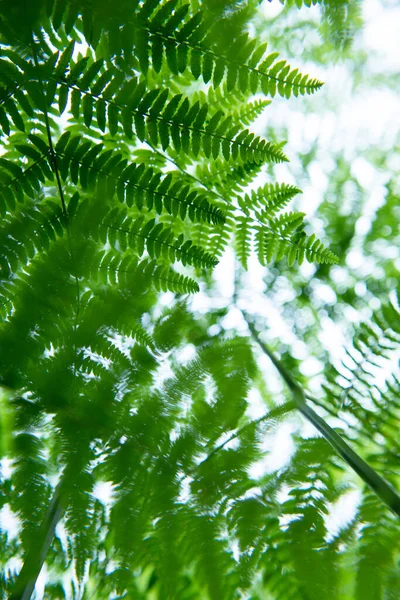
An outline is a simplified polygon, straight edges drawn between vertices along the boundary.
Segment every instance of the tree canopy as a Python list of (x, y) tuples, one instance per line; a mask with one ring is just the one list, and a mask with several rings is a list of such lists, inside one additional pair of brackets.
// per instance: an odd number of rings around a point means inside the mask
[(398, 291), (399, 245), (398, 209), (399, 133), (372, 141), (364, 135), (323, 140), (326, 118), (342, 111), (352, 122), (375, 88), (390, 94), (398, 75), (373, 66), (374, 55), (363, 42), (363, 4), (346, 0), (287, 0), (285, 4), (234, 0), (125, 0), (115, 3), (87, 0), (0, 1), (0, 316), (0, 594), (1, 598), (204, 600), (391, 600), (397, 597), (400, 581), (399, 370), (400, 312)]

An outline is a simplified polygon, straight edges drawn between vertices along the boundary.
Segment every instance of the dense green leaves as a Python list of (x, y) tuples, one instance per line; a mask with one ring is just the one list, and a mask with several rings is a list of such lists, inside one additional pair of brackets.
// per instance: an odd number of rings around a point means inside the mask
[[(102, 92), (106, 81), (111, 75), (109, 71), (105, 71), (94, 84), (89, 93), (82, 94), (87, 84), (87, 72), (74, 84), (71, 94), (71, 110), (77, 121), (82, 113), (85, 125), (90, 128), (95, 106), (100, 101), (100, 108), (97, 114), (98, 126), (103, 131), (107, 124), (113, 137), (117, 134), (119, 121), (129, 139), (135, 132), (140, 141), (148, 141), (157, 146), (159, 142), (164, 151), (172, 144), (177, 152), (183, 151), (197, 157), (201, 149), (208, 159), (211, 155), (215, 159), (222, 153), (226, 160), (239, 158), (244, 162), (281, 162), (287, 160), (283, 152), (277, 147), (246, 130), (241, 130), (240, 124), (235, 123), (230, 116), (224, 117), (220, 110), (209, 116), (207, 104), (196, 103), (191, 107), (187, 99), (178, 94), (169, 99), (168, 90), (154, 89), (149, 91), (135, 79), (125, 83), (121, 90), (112, 98), (112, 88), (118, 88), (121, 77), (115, 77), (112, 83)], [(65, 109), (68, 96), (64, 83), (60, 88), (58, 104), (61, 112)], [(132, 99), (125, 104), (124, 98), (132, 94)]]
[[(218, 20), (208, 2), (137, 0), (119, 3), (49, 0), (28, 4), (18, 0), (0, 7), (0, 245), (0, 424), (1, 446), (0, 506), (16, 517), (18, 535), (11, 539), (1, 514), (0, 551), (4, 574), (0, 580), (0, 598), (30, 596), (45, 560), (45, 598), (235, 599), (239, 597), (297, 599), (337, 598), (344, 588), (340, 575), (342, 548), (353, 550), (359, 521), (366, 525), (358, 555), (353, 597), (368, 597), (368, 570), (375, 557), (373, 517), (367, 495), (353, 524), (331, 537), (325, 518), (345, 487), (338, 474), (342, 467), (322, 438), (298, 438), (294, 458), (279, 469), (256, 471), (266, 456), (265, 436), (294, 405), (275, 406), (256, 362), (254, 349), (242, 333), (217, 336), (233, 316), (218, 300), (195, 315), (185, 297), (200, 291), (196, 302), (214, 294), (210, 272), (232, 247), (245, 270), (254, 256), (262, 266), (283, 259), (282, 271), (306, 260), (321, 267), (338, 263), (338, 257), (305, 229), (304, 213), (287, 208), (300, 192), (296, 185), (274, 182), (274, 166), (289, 161), (275, 135), (259, 136), (254, 122), (277, 94), (284, 98), (315, 93), (323, 84), (291, 67), (273, 48), (246, 33), (253, 4), (226, 2)], [(369, 368), (382, 358), (391, 358), (399, 342), (398, 305), (385, 303), (354, 338), (345, 372), (327, 368), (327, 388), (338, 406), (346, 406), (376, 446), (375, 426), (389, 442), (382, 456), (370, 456), (379, 472), (385, 459), (390, 468), (399, 449), (393, 423), (398, 415), (398, 376), (388, 377), (383, 390), (376, 389)], [(394, 523), (384, 513), (382, 528), (389, 532), (381, 564), (394, 566), (398, 559)], [(386, 574), (370, 583), (377, 597), (390, 588)], [(385, 228), (396, 209), (391, 201), (389, 218), (383, 208), (376, 218), (376, 228)], [(254, 394), (259, 394), (263, 416), (252, 420)], [(384, 410), (389, 418), (372, 422), (375, 412)], [(367, 243), (380, 241), (375, 228)], [(267, 278), (278, 272), (270, 265)], [(229, 44), (221, 43), (228, 30)]]

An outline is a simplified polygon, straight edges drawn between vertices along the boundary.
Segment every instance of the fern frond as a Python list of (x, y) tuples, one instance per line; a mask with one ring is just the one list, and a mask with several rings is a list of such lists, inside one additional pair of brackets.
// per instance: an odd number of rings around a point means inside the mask
[[(246, 202), (246, 196), (237, 198), (241, 211), (246, 217), (237, 217), (239, 225), (236, 229), (236, 238), (240, 262), (245, 266), (250, 255), (253, 237), (256, 254), (261, 264), (265, 265), (274, 259), (279, 262), (286, 255), (289, 267), (293, 265), (296, 259), (300, 265), (306, 257), (309, 262), (316, 261), (322, 263), (335, 264), (338, 260), (335, 254), (323, 246), (320, 241), (316, 239), (314, 234), (308, 237), (303, 230), (304, 213), (289, 212), (274, 216), (276, 212), (280, 210), (280, 205), (284, 205), (289, 201), (290, 197), (298, 192), (297, 188), (283, 184), (283, 188), (278, 183), (276, 187), (268, 185), (253, 193), (250, 202)], [(255, 210), (253, 215), (251, 214), (252, 204), (256, 206), (265, 196), (265, 190), (273, 191), (270, 202), (267, 201), (267, 208), (262, 211)]]
[(158, 347), (163, 351), (169, 351), (174, 347), (178, 347), (182, 342), (186, 334), (187, 328), (193, 325), (193, 318), (190, 314), (186, 302), (179, 301), (173, 306), (165, 309), (156, 321), (153, 333), (153, 337)]
[(285, 256), (287, 256), (289, 266), (293, 265), (295, 260), (302, 264), (305, 256), (309, 262), (315, 261), (322, 263), (335, 264), (338, 260), (335, 254), (331, 251), (323, 246), (319, 240), (315, 240), (314, 234), (307, 238), (304, 232), (296, 233), (290, 237), (284, 237), (289, 235), (302, 224), (303, 216), (301, 213), (293, 213), (288, 217), (287, 224), (285, 215), (283, 215), (275, 221), (271, 221), (271, 228), (267, 228), (263, 226), (258, 227), (255, 237), (256, 249), (261, 264), (265, 264), (273, 259), (280, 260)]
[(130, 248), (129, 252), (124, 253), (108, 252), (103, 252), (94, 257), (93, 261), (90, 267), (91, 276), (94, 281), (98, 281), (104, 284), (118, 284), (124, 287), (129, 286), (134, 276), (154, 285), (157, 290), (166, 292), (169, 291), (180, 294), (187, 294), (199, 291), (199, 286), (193, 279), (175, 272), (166, 266), (159, 265), (156, 261), (145, 259), (140, 262), (133, 256)]
[(386, 196), (385, 201), (381, 207), (376, 212), (372, 221), (371, 227), (367, 235), (366, 241), (369, 246), (373, 248), (378, 247), (378, 244), (387, 243), (393, 239), (394, 242), (397, 237), (398, 231), (393, 227), (393, 223), (398, 222), (399, 218), (399, 191), (395, 181), (390, 181), (386, 186)]
[(49, 499), (49, 487), (46, 476), (45, 445), (37, 436), (30, 432), (21, 432), (14, 438), (15, 468), (14, 482), (16, 487), (22, 492), (12, 503), (12, 507), (24, 523), (21, 535), (24, 548), (29, 548), (34, 540), (37, 528), (40, 522)]
[(20, 109), (30, 117), (34, 117), (34, 111), (24, 87), (28, 79), (26, 72), (29, 68), (29, 64), (16, 53), (10, 51), (6, 48), (2, 48), (2, 55), (10, 60), (0, 59), (0, 73), (1, 77), (0, 98), (0, 123), (4, 134), (8, 136), (10, 133), (10, 127), (9, 116), (17, 129), (23, 132), (25, 131), (24, 121), (20, 114)]
[(73, 487), (70, 488), (72, 492), (65, 518), (65, 527), (70, 536), (76, 576), (80, 583), (84, 579), (86, 564), (92, 558), (95, 544), (95, 526), (96, 520), (94, 512), (95, 501), (91, 493), (94, 485), (93, 477), (89, 470), (84, 468), (80, 472), (75, 470), (73, 478)]
[[(244, 162), (280, 162), (288, 160), (281, 149), (237, 125), (230, 116), (226, 117), (220, 110), (208, 117), (208, 105), (197, 102), (191, 106), (187, 98), (182, 98), (182, 94), (174, 95), (170, 100), (168, 90), (154, 89), (147, 91), (143, 83), (133, 79), (125, 83), (117, 94), (113, 93), (121, 85), (122, 75), (114, 78), (105, 91), (101, 91), (104, 82), (102, 78), (104, 74), (92, 85), (95, 74), (101, 70), (101, 61), (97, 61), (90, 66), (72, 87), (67, 80), (61, 84), (72, 88), (71, 99), (71, 112), (77, 121), (82, 111), (86, 127), (90, 126), (94, 112), (93, 107), (96, 101), (96, 110), (101, 106), (101, 112), (97, 116), (99, 128), (104, 130), (106, 123), (112, 136), (117, 134), (120, 122), (129, 140), (133, 135), (133, 126), (140, 141), (148, 140), (156, 146), (160, 143), (164, 151), (172, 144), (177, 152), (192, 153), (196, 158), (201, 148), (206, 156), (217, 159), (221, 152), (226, 160), (239, 158)], [(61, 108), (66, 105), (67, 98), (63, 96), (61, 104)]]
[[(199, 90), (193, 94), (193, 101), (199, 101), (201, 105), (206, 103), (213, 112), (220, 110), (231, 113), (235, 121), (243, 125), (248, 126), (259, 116), (263, 113), (264, 109), (272, 102), (265, 99), (257, 99), (250, 102), (247, 101), (248, 96), (237, 91), (236, 89), (234, 93), (228, 93), (225, 86), (221, 86), (216, 88), (209, 87), (207, 91)], [(232, 109), (236, 102), (242, 105), (233, 113)]]
[(241, 263), (244, 269), (247, 269), (247, 262), (249, 257), (251, 253), (251, 233), (249, 220), (245, 217), (238, 217), (236, 224), (236, 249), (240, 263)]
[[(172, 263), (178, 260), (184, 265), (189, 264), (199, 267), (215, 266), (218, 262), (214, 257), (195, 246), (190, 240), (184, 241), (183, 233), (175, 239), (173, 231), (152, 219), (147, 220), (142, 216), (134, 220), (130, 219), (125, 210), (115, 208), (107, 214), (99, 224), (98, 234), (113, 247), (118, 243), (121, 248), (130, 250), (140, 257), (146, 248), (150, 258), (164, 258), (167, 264)], [(92, 235), (96, 236), (96, 230), (91, 230)]]
[(355, 599), (360, 600), (367, 595), (371, 597), (378, 597), (384, 595), (393, 584), (390, 580), (390, 574), (397, 571), (397, 558), (399, 546), (397, 521), (391, 514), (384, 510), (375, 497), (370, 494), (366, 494), (359, 509), (359, 517), (362, 524), (362, 535), (357, 550)]
[(8, 213), (3, 221), (0, 231), (0, 242), (3, 252), (0, 261), (0, 276), (3, 280), (9, 278), (28, 263), (37, 253), (46, 252), (53, 240), (65, 234), (65, 224), (59, 204), (49, 198), (43, 204), (40, 210), (34, 202), (26, 203), (25, 207), (16, 214), (12, 215)]
[[(400, 385), (397, 369), (392, 367), (391, 362), (396, 355), (400, 334), (398, 308), (392, 303), (386, 303), (372, 315), (371, 319), (358, 327), (354, 336), (352, 346), (346, 350), (346, 356), (341, 365), (330, 372), (326, 389), (335, 402), (338, 408), (350, 412), (356, 419), (355, 425), (367, 439), (380, 448), (382, 461), (393, 452), (397, 452), (398, 444), (396, 432), (390, 424), (397, 421), (400, 410), (398, 395)], [(385, 436), (385, 447), (382, 449), (382, 442), (376, 437), (380, 433)], [(384, 378), (378, 386), (376, 379), (379, 375)]]
[[(255, 93), (261, 88), (264, 93), (274, 96), (276, 92), (285, 97), (313, 92), (321, 88), (322, 82), (299, 73), (298, 69), (293, 69), (283, 60), (277, 61), (278, 53), (266, 54), (267, 44), (259, 44), (246, 33), (232, 40), (229, 52), (223, 53), (213, 45), (210, 27), (205, 22), (200, 11), (190, 14), (187, 4), (174, 11), (174, 2), (168, 2), (163, 4), (155, 14), (156, 6), (148, 8), (146, 3), (133, 15), (125, 15), (125, 26), (120, 34), (126, 42), (123, 48), (123, 56), (128, 63), (132, 63), (133, 56), (137, 57), (141, 71), (146, 73), (151, 63), (156, 73), (161, 70), (164, 53), (170, 70), (177, 75), (189, 66), (194, 79), (201, 77), (206, 84), (211, 80), (215, 88), (225, 79), (228, 92), (236, 86), (244, 93), (248, 92)], [(92, 14), (93, 22), (84, 24), (84, 33), (89, 44), (93, 44), (93, 33), (95, 29), (98, 40), (102, 29), (107, 30), (110, 57), (121, 56), (121, 46), (116, 43), (116, 33), (115, 28), (119, 18), (110, 11), (107, 20), (107, 25), (100, 21), (100, 13), (95, 7)]]
[[(246, 194), (244, 190), (261, 172), (263, 164), (287, 161), (282, 144), (268, 142), (246, 129), (270, 102), (262, 98), (246, 103), (249, 93), (295, 95), (314, 92), (321, 83), (299, 73), (244, 33), (238, 9), (230, 48), (219, 43), (206, 9), (177, 0), (135, 0), (120, 3), (41, 0), (31, 5), (15, 0), (8, 19), (0, 6), (0, 129), (6, 152), (0, 157), (1, 270), (0, 383), (22, 397), (11, 401), (16, 431), (10, 482), (0, 481), (0, 492), (9, 484), (11, 509), (20, 516), (25, 564), (18, 574), (10, 597), (30, 596), (44, 559), (53, 574), (72, 572), (73, 596), (87, 595), (96, 581), (100, 597), (158, 595), (166, 600), (187, 596), (227, 600), (246, 593), (264, 570), (264, 552), (279, 549), (276, 564), (281, 565), (283, 535), (276, 517), (267, 512), (279, 508), (276, 498), (280, 483), (297, 478), (287, 471), (253, 494), (258, 482), (249, 469), (263, 454), (261, 421), (248, 421), (249, 393), (260, 375), (249, 343), (240, 337), (209, 344), (202, 325), (171, 297), (200, 291), (189, 272), (214, 266), (233, 238), (243, 266), (255, 245), (263, 263), (273, 257), (328, 259), (332, 256), (313, 238), (303, 236), (303, 214), (282, 211), (298, 190), (292, 186), (272, 184)], [(306, 523), (313, 523), (313, 542), (323, 544), (321, 517), (325, 504), (311, 495), (309, 512), (302, 506), (302, 523), (293, 526), (292, 538), (302, 540)], [(291, 544), (287, 550), (302, 594), (306, 586), (301, 576), (302, 559), (291, 555), (304, 546)], [(96, 484), (103, 480), (111, 483), (114, 493), (105, 507), (95, 499)], [(183, 365), (177, 350), (199, 345), (198, 355)], [(65, 585), (51, 580), (44, 595), (64, 595)], [(57, 521), (63, 518), (64, 544), (57, 537), (49, 550)], [(45, 513), (55, 472), (62, 476)], [(193, 93), (194, 79), (201, 79), (210, 89)], [(296, 503), (305, 504), (308, 494), (296, 491)], [(161, 302), (171, 303), (159, 319)], [(325, 556), (315, 558), (322, 571)], [(268, 546), (269, 526), (275, 537)]]
[(115, 193), (120, 202), (129, 207), (135, 205), (141, 211), (145, 205), (149, 211), (154, 210), (158, 215), (164, 211), (174, 216), (179, 215), (182, 220), (187, 216), (194, 221), (205, 221), (217, 224), (224, 223), (224, 216), (221, 210), (209, 203), (206, 198), (186, 185), (171, 172), (164, 177), (160, 171), (150, 168), (145, 168), (143, 163), (129, 163), (120, 155), (107, 151), (103, 151), (103, 144), (94, 145), (89, 141), (82, 141), (78, 135), (70, 138), (69, 131), (64, 139), (60, 138), (59, 142), (56, 146), (56, 154), (60, 158), (59, 165), (61, 176), (66, 180), (69, 176), (74, 184), (80, 183), (83, 189), (96, 189), (100, 191), (106, 188), (110, 198)]
[(33, 199), (46, 181), (53, 181), (54, 178), (47, 161), (46, 157), (41, 155), (34, 147), (23, 144), (15, 144), (15, 148), (20, 154), (33, 160), (25, 169), (21, 164), (15, 160), (11, 160), (12, 154), (8, 153), (0, 157), (0, 207), (3, 215), (8, 211), (13, 212), (16, 208), (16, 204), (24, 204), (25, 200), (25, 195)]
[(247, 214), (251, 210), (256, 210), (258, 218), (262, 221), (267, 220), (286, 206), (294, 196), (303, 192), (295, 186), (289, 184), (281, 183), (272, 184), (268, 183), (263, 186), (241, 197), (238, 197), (238, 204)]
[(321, 10), (324, 27), (322, 31), (326, 38), (338, 48), (345, 49), (349, 47), (354, 36), (354, 33), (362, 23), (360, 5), (359, 1), (352, 3), (345, 0), (281, 0), (281, 3), (290, 6), (296, 5), (298, 9), (304, 6), (310, 7), (314, 5), (321, 5)]
[(305, 233), (302, 231), (294, 236), (293, 241), (296, 248), (296, 258), (301, 265), (306, 256), (307, 261), (311, 262), (315, 261), (322, 264), (337, 264), (339, 261), (338, 257), (330, 250), (323, 245), (319, 240), (317, 240), (314, 233), (307, 237)]
[(250, 184), (261, 171), (262, 165), (253, 163), (236, 164), (226, 163), (223, 159), (219, 158), (210, 162), (204, 162), (196, 166), (196, 175), (203, 185), (209, 189), (215, 189), (221, 196), (229, 198), (232, 192), (240, 193), (244, 187)]
[[(265, 569), (265, 581), (268, 591), (279, 597), (300, 598), (317, 597), (322, 594), (332, 600), (336, 599), (339, 583), (334, 548), (325, 541), (327, 533), (323, 517), (328, 511), (326, 493), (331, 500), (334, 498), (334, 483), (330, 472), (326, 465), (331, 458), (331, 450), (324, 440), (317, 438), (299, 441), (297, 453), (298, 460), (293, 462), (278, 480), (281, 486), (286, 482), (290, 490), (287, 498), (282, 505), (282, 511), (288, 520), (287, 530), (290, 534), (291, 543), (287, 544), (280, 540), (279, 529), (276, 522), (271, 524), (274, 533), (267, 536), (270, 540), (267, 551), (261, 560)], [(282, 565), (286, 565), (286, 577), (281, 576)], [(320, 468), (321, 463), (325, 465), (324, 469)], [(314, 572), (318, 564), (318, 573)], [(278, 485), (275, 493), (280, 489)]]

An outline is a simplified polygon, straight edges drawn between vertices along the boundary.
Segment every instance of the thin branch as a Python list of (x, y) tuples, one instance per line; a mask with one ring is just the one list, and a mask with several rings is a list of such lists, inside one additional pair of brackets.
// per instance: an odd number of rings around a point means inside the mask
[(283, 364), (260, 338), (253, 324), (242, 311), (243, 316), (247, 323), (252, 336), (265, 354), (269, 357), (288, 387), (292, 394), (296, 407), (307, 420), (314, 425), (321, 434), (347, 463), (377, 495), (396, 515), (400, 517), (400, 496), (397, 491), (349, 446), (338, 433), (325, 422), (306, 402), (306, 396), (301, 386), (296, 382)]
[(61, 489), (63, 486), (63, 478), (55, 489), (45, 516), (41, 526), (37, 533), (35, 541), (30, 547), (24, 559), (23, 565), (18, 575), (12, 591), (9, 600), (29, 600), (34, 590), (38, 578), (53, 538), (56, 526), (63, 514), (65, 507), (63, 507)]

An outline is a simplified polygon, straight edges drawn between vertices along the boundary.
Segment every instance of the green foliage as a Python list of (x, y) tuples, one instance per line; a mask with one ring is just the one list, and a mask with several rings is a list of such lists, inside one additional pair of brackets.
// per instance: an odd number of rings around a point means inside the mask
[[(229, 312), (223, 308), (202, 316), (192, 314), (187, 296), (207, 288), (211, 272), (227, 249), (233, 248), (244, 270), (253, 254), (262, 267), (273, 261), (336, 265), (338, 257), (305, 229), (304, 213), (287, 209), (300, 190), (294, 185), (271, 181), (274, 165), (288, 162), (282, 143), (254, 134), (254, 122), (278, 95), (283, 100), (316, 93), (322, 82), (301, 72), (247, 32), (257, 2), (156, 0), (15, 2), (0, 2), (0, 244), (0, 429), (1, 435), (0, 505), (18, 519), (14, 538), (6, 526), (0, 532), (0, 598), (30, 598), (44, 561), (46, 566), (45, 598), (233, 599), (238, 598), (337, 598), (341, 593), (341, 542), (357, 554), (356, 597), (367, 597), (366, 573), (375, 556), (373, 499), (365, 495), (356, 520), (330, 539), (325, 517), (346, 486), (341, 482), (339, 461), (323, 439), (298, 437), (294, 460), (266, 475), (254, 474), (254, 466), (265, 457), (265, 435), (296, 405), (270, 403), (254, 349), (246, 337), (210, 333)], [(350, 386), (342, 391), (343, 378), (327, 367), (328, 390), (351, 412), (367, 435), (370, 416), (360, 400), (363, 384), (377, 408), (390, 406), (391, 421), (398, 412), (398, 377), (389, 378), (384, 390), (376, 391), (365, 367), (394, 349), (399, 337), (397, 305), (384, 305), (354, 339)], [(383, 568), (398, 561), (394, 521), (381, 506), (383, 530), (393, 532), (384, 545)], [(272, 409), (257, 420), (250, 419), (251, 397), (256, 390)], [(382, 422), (380, 433), (392, 441), (382, 456), (392, 465), (397, 448), (391, 423)], [(397, 571), (374, 581), (374, 597), (387, 592)], [(365, 523), (363, 543), (356, 549), (356, 526)], [(386, 208), (376, 217), (376, 227), (388, 227)], [(383, 457), (368, 455), (380, 472)]]
[[(399, 313), (397, 302), (388, 302), (375, 311), (368, 322), (361, 323), (354, 336), (351, 347), (346, 352), (347, 356), (340, 367), (332, 369), (328, 372), (329, 383), (327, 388), (338, 409), (344, 409), (355, 418), (360, 434), (366, 438), (371, 446), (371, 458), (378, 465), (386, 465), (388, 477), (392, 478), (391, 467), (395, 454), (398, 450), (398, 442), (396, 438), (396, 423), (399, 416), (400, 404), (398, 399), (399, 379), (398, 365), (396, 361), (400, 338)], [(381, 448), (381, 435), (386, 439), (385, 447)]]
[(349, 0), (281, 0), (282, 4), (289, 7), (294, 6), (301, 9), (303, 6), (310, 7), (314, 5), (321, 5), (321, 9), (323, 29), (326, 39), (330, 41), (335, 47), (342, 49), (346, 49), (350, 46), (354, 36), (354, 32), (361, 26), (361, 4), (360, 0), (352, 2)]

